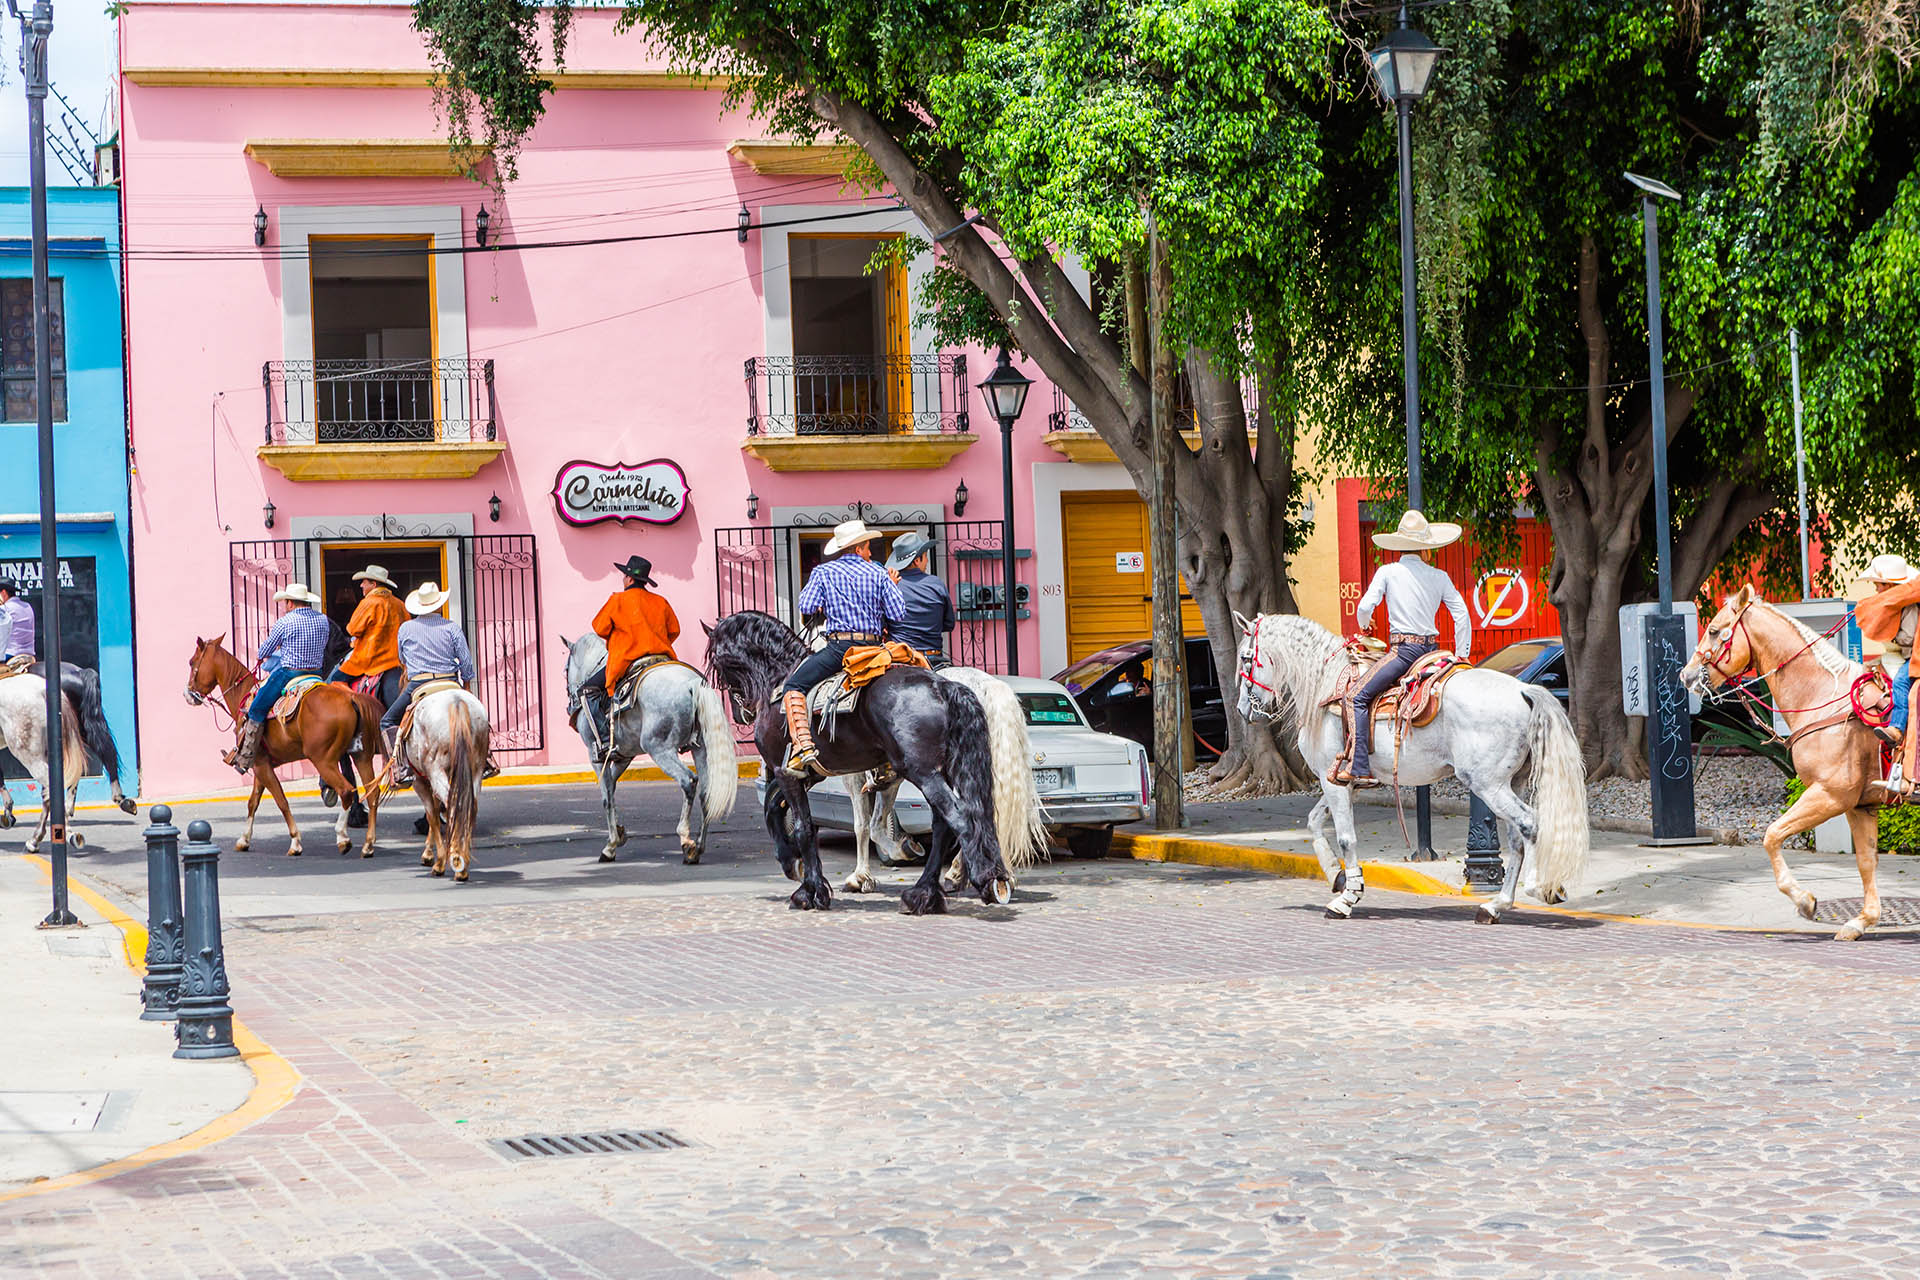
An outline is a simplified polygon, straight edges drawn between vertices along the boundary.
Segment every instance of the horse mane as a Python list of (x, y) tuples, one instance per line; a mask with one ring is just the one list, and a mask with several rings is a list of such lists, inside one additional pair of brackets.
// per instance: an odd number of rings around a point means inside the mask
[(1274, 715), (1290, 729), (1297, 729), (1302, 719), (1318, 705), (1338, 675), (1339, 668), (1327, 660), (1340, 647), (1340, 638), (1319, 624), (1298, 614), (1261, 615), (1257, 622), (1261, 663), (1280, 674), (1274, 685), (1276, 700)]
[(756, 703), (764, 701), (776, 684), (782, 682), (808, 651), (804, 643), (791, 628), (772, 615), (756, 610), (743, 610), (724, 617), (711, 629), (708, 640), (707, 672), (710, 682)]
[(1823, 636), (1813, 630), (1802, 621), (1774, 607), (1771, 603), (1757, 598), (1752, 602), (1791, 627), (1801, 639), (1807, 643), (1807, 647), (1821, 667), (1836, 678), (1836, 682), (1853, 678), (1857, 665)]

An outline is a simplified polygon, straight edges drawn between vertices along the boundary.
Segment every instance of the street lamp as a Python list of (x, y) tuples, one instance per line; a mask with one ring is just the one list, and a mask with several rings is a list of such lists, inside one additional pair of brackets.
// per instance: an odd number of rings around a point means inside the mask
[(1006, 636), (1007, 674), (1017, 674), (1016, 593), (1014, 567), (1013, 480), (1011, 443), (1013, 424), (1022, 411), (1032, 381), (1012, 366), (1007, 345), (1000, 345), (995, 369), (978, 386), (991, 415), (998, 420), (1002, 431), (1003, 477), (1003, 529), (1002, 533), (1003, 603)]
[(1681, 199), (1674, 187), (1628, 171), (1623, 176), (1641, 192), (1648, 314), (1650, 411), (1659, 607), (1643, 622), (1650, 696), (1648, 745), (1651, 779), (1652, 845), (1698, 843), (1695, 820), (1689, 699), (1678, 677), (1688, 649), (1685, 621), (1673, 609), (1667, 431), (1657, 201)]

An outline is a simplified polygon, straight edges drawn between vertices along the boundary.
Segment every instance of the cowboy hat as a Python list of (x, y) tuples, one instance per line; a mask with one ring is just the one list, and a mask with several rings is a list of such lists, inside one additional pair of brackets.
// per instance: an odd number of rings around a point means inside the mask
[(273, 596), (274, 601), (294, 601), (303, 604), (317, 607), (323, 604), (322, 599), (304, 584), (296, 582), (277, 592)]
[(371, 581), (392, 590), (397, 590), (397, 586), (382, 566), (370, 564), (362, 571), (352, 575), (352, 581)]
[(1898, 554), (1886, 553), (1874, 557), (1859, 580), (1884, 585), (1894, 585), (1905, 582), (1914, 576), (1914, 570), (1904, 558)]
[(833, 556), (857, 544), (884, 536), (883, 531), (869, 529), (861, 519), (853, 519), (837, 525), (833, 535), (824, 548), (823, 555), (827, 557)]
[(888, 570), (897, 571), (905, 569), (934, 545), (932, 538), (922, 532), (911, 531), (898, 536), (893, 542), (885, 566)]
[(651, 577), (651, 562), (646, 558), (633, 554), (624, 564), (615, 563), (616, 570), (647, 586), (656, 586), (657, 584)]
[(441, 609), (450, 598), (450, 594), (442, 590), (436, 582), (428, 581), (415, 590), (406, 597), (405, 605), (409, 614), (419, 616), (434, 613)]
[(1419, 552), (1435, 550), (1450, 544), (1462, 535), (1462, 526), (1456, 523), (1430, 522), (1417, 510), (1408, 510), (1402, 516), (1395, 531), (1384, 533), (1375, 533), (1372, 538), (1375, 544), (1385, 550)]

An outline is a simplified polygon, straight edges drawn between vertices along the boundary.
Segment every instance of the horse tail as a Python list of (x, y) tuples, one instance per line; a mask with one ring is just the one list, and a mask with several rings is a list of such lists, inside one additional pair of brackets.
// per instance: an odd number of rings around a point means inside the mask
[(59, 700), (61, 709), (62, 765), (66, 784), (70, 789), (85, 775), (88, 763), (88, 751), (80, 719), (71, 700), (63, 694)]
[[(977, 831), (989, 864), (1006, 872), (995, 819), (996, 783), (989, 727), (980, 698), (967, 685), (941, 678), (934, 685), (948, 718), (943, 771), (967, 823)], [(964, 839), (965, 832), (955, 831), (956, 838)]]
[(109, 779), (119, 779), (120, 767), (116, 744), (104, 714), (100, 677), (94, 669), (67, 666), (64, 662), (61, 677), (63, 693), (71, 701), (78, 716), (80, 736)]
[(708, 684), (702, 682), (694, 685), (693, 694), (698, 725), (698, 735), (704, 751), (704, 758), (699, 764), (699, 785), (703, 793), (706, 821), (710, 824), (720, 821), (731, 812), (737, 797), (738, 769), (731, 723), (720, 695)]
[(1017, 695), (1003, 680), (977, 669), (954, 667), (941, 673), (945, 678), (973, 690), (984, 712), (994, 783), (993, 797), (996, 832), (1008, 872), (1034, 865), (1048, 856), (1048, 837), (1032, 771), (1030, 742), (1026, 730), (1025, 714)]
[(449, 848), (463, 851), (468, 850), (477, 819), (478, 793), (478, 775), (473, 764), (477, 737), (465, 696), (455, 695), (448, 700), (448, 777), (445, 810)]
[(380, 724), (385, 712), (377, 700), (366, 694), (349, 690), (355, 715), (355, 734), (362, 738), (364, 747), (375, 754), (384, 754), (384, 739), (380, 731)]
[(1552, 692), (1535, 685), (1523, 685), (1523, 692), (1530, 704), (1529, 749), (1532, 765), (1528, 801), (1534, 809), (1538, 828), (1535, 842), (1537, 890), (1543, 902), (1559, 901), (1582, 879), (1588, 858), (1590, 838), (1587, 808), (1586, 771), (1580, 747), (1566, 714)]

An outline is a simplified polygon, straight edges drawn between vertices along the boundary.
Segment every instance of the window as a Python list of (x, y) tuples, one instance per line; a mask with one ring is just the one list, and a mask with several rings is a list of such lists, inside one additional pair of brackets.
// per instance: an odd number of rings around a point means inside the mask
[(435, 437), (437, 382), (434, 369), (433, 292), (428, 236), (327, 238), (310, 238), (315, 369), (314, 404), (320, 441), (428, 441)]
[(796, 407), (801, 431), (852, 433), (911, 430), (913, 389), (909, 364), (905, 269), (897, 262), (871, 275), (865, 267), (883, 243), (899, 237), (856, 234), (792, 235), (789, 240)]
[(1048, 693), (1023, 693), (1018, 696), (1025, 715), (1026, 723), (1030, 726), (1063, 725), (1079, 725), (1084, 723), (1071, 699), (1064, 694)]
[[(32, 278), (12, 278), (0, 281), (0, 310), (4, 315), (4, 333), (0, 337), (0, 382), (4, 382), (4, 422), (37, 422), (34, 333), (33, 286)], [(52, 393), (52, 419), (65, 422), (68, 418), (64, 325), (63, 282), (56, 277), (49, 280)]]

